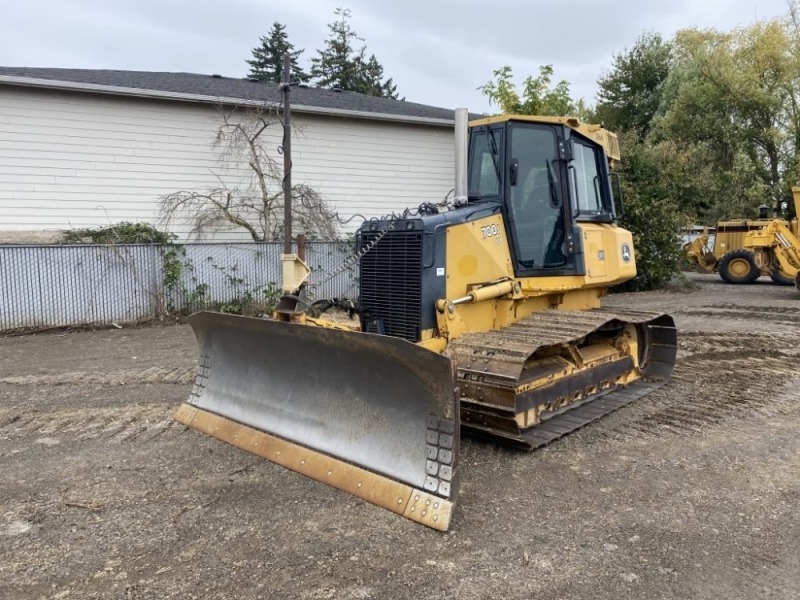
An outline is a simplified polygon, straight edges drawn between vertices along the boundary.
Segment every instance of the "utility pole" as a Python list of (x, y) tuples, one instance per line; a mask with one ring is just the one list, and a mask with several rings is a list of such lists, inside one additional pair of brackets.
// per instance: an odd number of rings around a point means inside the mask
[(311, 272), (300, 255), (292, 253), (292, 188), (291, 171), (292, 167), (291, 152), (290, 55), (285, 53), (283, 63), (282, 81), (280, 88), (283, 98), (283, 111), (282, 115), (283, 135), (282, 149), (284, 158), (283, 192), (284, 196), (284, 248), (281, 256), (282, 270), (282, 281), (281, 286), (284, 294), (274, 312), (275, 317), (281, 320), (295, 320), (304, 312), (304, 308), (298, 311), (297, 298), (293, 295), (300, 292), (305, 281)]
[(282, 147), (284, 162), (283, 192), (284, 196), (284, 254), (291, 254), (292, 250), (292, 188), (291, 171), (292, 167), (291, 152), (291, 119), (290, 96), (290, 56), (287, 52), (283, 58), (283, 68), (281, 89), (283, 96), (283, 138)]

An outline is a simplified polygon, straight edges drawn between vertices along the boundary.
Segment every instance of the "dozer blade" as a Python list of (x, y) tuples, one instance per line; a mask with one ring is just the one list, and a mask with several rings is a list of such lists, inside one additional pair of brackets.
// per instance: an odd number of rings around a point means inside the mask
[(199, 345), (200, 358), (196, 382), (189, 399), (175, 416), (181, 423), (435, 529), (447, 530), (458, 489), (457, 464), (459, 444), (459, 402), (451, 360), (401, 339), (263, 319), (201, 311), (189, 318)]

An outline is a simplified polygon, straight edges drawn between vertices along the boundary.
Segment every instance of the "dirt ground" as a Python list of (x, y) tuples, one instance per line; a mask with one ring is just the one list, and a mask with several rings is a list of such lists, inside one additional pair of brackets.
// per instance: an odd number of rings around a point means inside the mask
[(675, 316), (680, 330), (679, 361), (672, 382), (653, 394), (535, 453), (525, 454), (470, 439), (462, 441), (462, 488), (449, 533), (438, 533), (178, 425), (170, 417), (190, 392), (195, 356), (194, 338), (188, 325), (0, 338), (0, 598), (328, 598), (599, 599), (800, 598), (800, 294), (765, 282), (750, 286), (726, 286), (715, 276), (691, 276), (699, 290), (612, 296), (606, 305), (668, 311)]

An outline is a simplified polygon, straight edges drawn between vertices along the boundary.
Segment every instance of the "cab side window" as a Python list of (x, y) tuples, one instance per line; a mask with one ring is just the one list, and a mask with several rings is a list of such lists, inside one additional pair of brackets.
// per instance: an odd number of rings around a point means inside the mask
[(469, 195), (475, 197), (487, 197), (500, 195), (501, 187), (501, 166), (500, 148), (502, 148), (502, 130), (496, 130), (491, 132), (482, 132), (473, 134), (472, 143), (472, 158), (469, 176)]
[(572, 165), (575, 174), (574, 183), (576, 190), (576, 206), (579, 213), (590, 213), (594, 214), (606, 211), (598, 164), (599, 154), (596, 149), (576, 140), (573, 146), (574, 158)]

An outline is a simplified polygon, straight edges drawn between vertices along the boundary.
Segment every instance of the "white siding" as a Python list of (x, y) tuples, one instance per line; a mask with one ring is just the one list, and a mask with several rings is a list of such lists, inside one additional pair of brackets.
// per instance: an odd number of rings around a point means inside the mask
[[(210, 105), (9, 87), (0, 87), (0, 241), (25, 233), (58, 231), (73, 228), (102, 226), (123, 221), (158, 222), (158, 197), (182, 189), (210, 189), (219, 185), (217, 176), (229, 177), (211, 143), (221, 121), (219, 109)], [(294, 113), (296, 134), (293, 138), (293, 182), (305, 182), (323, 195), (344, 220), (358, 213), (370, 217), (444, 198), (452, 186), (452, 131), (447, 127), (402, 124)], [(278, 161), (283, 161), (276, 151), (281, 137), (280, 125), (273, 126), (266, 146)], [(207, 232), (196, 237), (244, 237), (243, 232), (223, 235)], [(189, 225), (173, 227), (182, 238), (190, 237)], [(343, 229), (351, 232), (359, 223), (358, 218)]]

